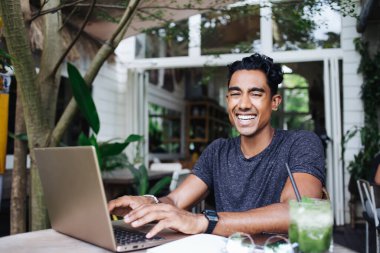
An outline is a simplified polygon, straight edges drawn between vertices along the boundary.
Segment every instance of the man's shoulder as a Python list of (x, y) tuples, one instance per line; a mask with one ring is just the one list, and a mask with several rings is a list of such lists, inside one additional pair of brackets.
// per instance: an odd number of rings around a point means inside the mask
[(307, 140), (309, 141), (315, 139), (313, 140), (318, 140), (319, 138), (314, 132), (306, 130), (278, 130), (283, 139), (284, 138), (294, 140)]
[(240, 137), (234, 137), (232, 138), (221, 138), (215, 139), (215, 140), (211, 142), (209, 146), (218, 147), (222, 147), (228, 145), (234, 145), (239, 141), (238, 138)]
[(208, 154), (216, 154), (216, 153), (220, 154), (236, 148), (237, 147), (239, 147), (239, 139), (236, 139), (239, 137), (235, 137), (233, 138), (220, 138), (216, 139), (209, 144), (206, 148), (205, 150), (207, 153)]
[(282, 146), (288, 148), (292, 150), (294, 149), (299, 150), (310, 150), (308, 149), (318, 150), (322, 152), (323, 148), (322, 142), (318, 135), (315, 133), (311, 131), (303, 130), (282, 130), (281, 137), (279, 141), (277, 143)]

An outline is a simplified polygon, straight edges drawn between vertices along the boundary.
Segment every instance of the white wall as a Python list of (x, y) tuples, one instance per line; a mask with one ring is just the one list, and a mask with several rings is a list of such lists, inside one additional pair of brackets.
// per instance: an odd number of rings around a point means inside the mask
[(98, 112), (100, 120), (100, 131), (97, 138), (102, 141), (108, 140), (114, 138), (125, 138), (124, 124), (125, 108), (126, 79), (127, 79), (126, 72), (117, 68), (117, 64), (106, 63), (101, 69), (93, 84), (93, 96)]
[[(143, 87), (138, 85), (137, 79), (139, 75), (127, 71), (127, 69), (121, 64), (116, 59), (116, 63), (108, 63), (104, 64), (95, 80), (93, 84), (93, 98), (97, 108), (100, 120), (100, 130), (98, 136), (98, 141), (106, 141), (117, 138), (118, 139), (125, 139), (131, 134), (144, 134), (144, 130), (141, 113), (140, 101), (145, 100), (140, 96)], [(132, 160), (135, 154), (135, 145), (130, 145), (126, 150), (127, 154)]]
[[(341, 42), (343, 53), (343, 134), (355, 126), (362, 126), (364, 122), (364, 116), (363, 105), (360, 96), (360, 87), (363, 81), (362, 77), (357, 71), (360, 60), (360, 55), (355, 50), (353, 42), (354, 38), (362, 36), (356, 32), (356, 19), (349, 17), (342, 17), (342, 31)], [(361, 146), (359, 135), (355, 135), (345, 146), (344, 161), (345, 172), (344, 176), (345, 206), (345, 222), (350, 223), (350, 215), (348, 206), (348, 202), (350, 198), (350, 194), (348, 190), (348, 184), (350, 177), (350, 175), (347, 170), (347, 165), (359, 151)]]

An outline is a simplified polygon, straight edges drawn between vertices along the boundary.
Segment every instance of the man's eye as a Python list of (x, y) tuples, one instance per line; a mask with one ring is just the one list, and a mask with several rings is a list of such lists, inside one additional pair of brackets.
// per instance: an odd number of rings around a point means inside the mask
[(235, 96), (235, 97), (240, 95), (240, 93), (230, 93), (230, 96)]
[(255, 92), (251, 93), (252, 96), (257, 97), (261, 97), (262, 95), (262, 93), (258, 92)]

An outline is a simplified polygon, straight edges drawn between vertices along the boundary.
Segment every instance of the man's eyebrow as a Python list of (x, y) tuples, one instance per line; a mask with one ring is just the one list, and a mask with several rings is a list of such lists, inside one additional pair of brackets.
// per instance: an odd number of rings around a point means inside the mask
[[(262, 88), (256, 87), (252, 87), (254, 88), (251, 88), (247, 91), (249, 92), (253, 92), (253, 91), (265, 93), (265, 90)], [(233, 87), (229, 87), (228, 90), (229, 91), (241, 91), (241, 88), (236, 86), (231, 86)]]
[(231, 86), (233, 87), (229, 87), (228, 90), (229, 91), (241, 91), (241, 89), (240, 88), (236, 86)]
[(265, 90), (262, 88), (254, 87), (250, 89), (249, 88), (249, 92), (255, 91), (265, 93)]

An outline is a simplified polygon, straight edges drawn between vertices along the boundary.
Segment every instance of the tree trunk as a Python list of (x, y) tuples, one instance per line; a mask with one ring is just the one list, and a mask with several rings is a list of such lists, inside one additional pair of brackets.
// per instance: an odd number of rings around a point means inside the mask
[[(43, 114), (40, 116), (47, 125), (48, 129), (45, 136), (47, 137), (53, 129), (55, 120), (58, 91), (60, 80), (60, 68), (56, 73), (52, 73), (55, 65), (62, 53), (62, 39), (59, 32), (61, 24), (60, 20), (61, 17), (58, 11), (56, 13), (44, 15), (44, 41), (40, 67), (40, 71), (37, 78), (36, 87), (38, 86), (40, 95)], [(50, 226), (47, 214), (46, 206), (44, 201), (42, 185), (41, 184), (37, 168), (32, 157), (31, 174), (31, 218), (30, 220), (31, 230), (38, 230), (47, 228)], [(60, 3), (60, 0), (51, 0), (46, 3), (45, 8), (48, 9), (57, 7)], [(49, 138), (46, 138), (44, 142), (39, 144), (45, 147), (49, 142)], [(34, 158), (34, 152), (31, 152), (31, 153)]]
[[(27, 191), (26, 160), (28, 152), (27, 148), (27, 144), (24, 140), (16, 139), (14, 141), (14, 161), (12, 175), (11, 201), (10, 212), (10, 233), (13, 234), (22, 233), (27, 231), (27, 221), (26, 217), (27, 203)], [(26, 129), (23, 110), (22, 106), (21, 95), (17, 99), (16, 105), (15, 124), (15, 135), (26, 134)], [(29, 21), (31, 17), (31, 13), (29, 1), (21, 1), (21, 7), (24, 18), (24, 22), (27, 27), (29, 26)], [(18, 94), (21, 94), (19, 90)]]
[[(39, 87), (44, 114), (43, 116), (49, 124), (49, 128), (53, 128), (55, 123), (56, 113), (57, 99), (61, 74), (61, 67), (54, 73), (52, 73), (57, 62), (63, 53), (63, 48), (62, 37), (60, 33), (61, 23), (61, 15), (57, 12), (53, 14), (47, 14), (43, 16), (44, 20), (43, 33), (43, 49), (40, 64), (40, 71), (38, 74), (37, 84)], [(58, 7), (60, 4), (60, 0), (49, 0), (44, 7), (44, 9), (52, 9)]]
[[(19, 139), (14, 139), (14, 164), (12, 174), (11, 202), (10, 227), (10, 233), (14, 234), (26, 232), (26, 165), (27, 147), (27, 143)], [(15, 135), (26, 133), (26, 129), (25, 125), (22, 105), (21, 96), (17, 100), (16, 106), (15, 131)]]
[(18, 85), (18, 95), (22, 98), (25, 120), (29, 143), (30, 155), (32, 163), (31, 168), (31, 210), (32, 230), (42, 229), (47, 227), (46, 217), (46, 209), (43, 203), (41, 186), (36, 166), (34, 164), (34, 156), (33, 147), (41, 147), (45, 146), (49, 135), (49, 124), (43, 116), (44, 113), (42, 109), (41, 99), (38, 88), (36, 84), (36, 79), (35, 64), (32, 55), (27, 31), (24, 24), (19, 0), (14, 0), (10, 1), (0, 1), (0, 14), (3, 19), (4, 24), (4, 33), (7, 43), (10, 55), (14, 58), (13, 64)]

